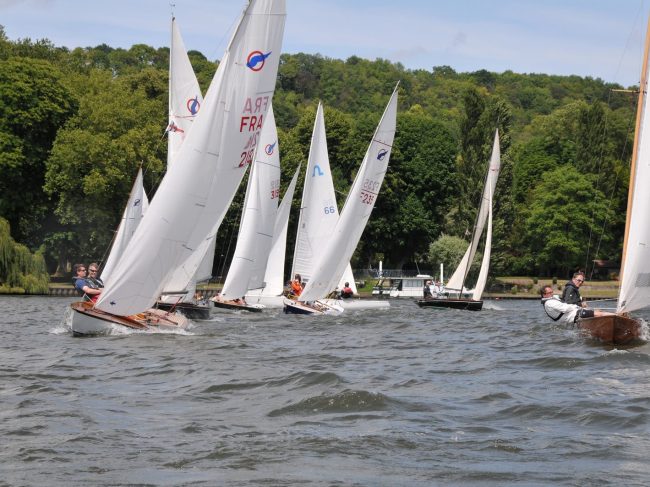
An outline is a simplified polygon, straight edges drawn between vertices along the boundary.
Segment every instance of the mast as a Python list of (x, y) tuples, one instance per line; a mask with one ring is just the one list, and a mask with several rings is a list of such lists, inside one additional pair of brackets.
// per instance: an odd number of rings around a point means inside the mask
[[(647, 91), (648, 58), (650, 50), (650, 17), (649, 15), (646, 31), (643, 62), (642, 67), (637, 108), (635, 128), (635, 134), (632, 158), (630, 168), (630, 176), (628, 196), (626, 220), (619, 282), (623, 283), (623, 276), (627, 251), (628, 240), (632, 210), (637, 161), (639, 145), (640, 130), (640, 123), (646, 99)], [(620, 286), (619, 288), (619, 298), (620, 296)]]

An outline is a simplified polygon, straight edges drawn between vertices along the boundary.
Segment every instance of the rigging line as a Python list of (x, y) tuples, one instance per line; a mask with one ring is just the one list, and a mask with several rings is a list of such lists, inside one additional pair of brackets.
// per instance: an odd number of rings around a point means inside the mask
[[(630, 102), (632, 106), (632, 116), (628, 119), (627, 136), (621, 149), (620, 155), (618, 159), (622, 161), (625, 160), (625, 155), (628, 150), (629, 140), (629, 135), (634, 131), (635, 113), (636, 111), (634, 98), (630, 98)], [(608, 208), (611, 208), (613, 199), (614, 199), (618, 185), (619, 175), (618, 170), (615, 174), (615, 178), (608, 201)], [(606, 214), (603, 219), (600, 236), (596, 250), (594, 255), (598, 255), (608, 222)], [(593, 274), (595, 269), (595, 261), (592, 264), (592, 269), (590, 273), (590, 279)]]
[[(593, 229), (596, 218), (596, 207), (592, 209), (589, 228), (589, 233), (586, 252), (584, 269), (587, 271), (589, 264), (589, 257), (591, 249), (591, 245), (593, 234)], [(598, 191), (600, 187), (602, 174), (605, 148), (605, 143), (600, 143), (600, 153), (598, 159), (597, 178), (595, 188)], [(603, 127), (603, 132), (600, 139), (601, 141), (605, 141), (607, 136), (609, 116), (605, 113)], [(607, 101), (607, 107), (611, 107), (611, 98), (612, 94), (609, 90)], [(589, 119), (586, 123), (590, 123)], [(593, 272), (593, 264), (592, 266), (592, 274)], [(587, 117), (589, 114), (587, 111)]]

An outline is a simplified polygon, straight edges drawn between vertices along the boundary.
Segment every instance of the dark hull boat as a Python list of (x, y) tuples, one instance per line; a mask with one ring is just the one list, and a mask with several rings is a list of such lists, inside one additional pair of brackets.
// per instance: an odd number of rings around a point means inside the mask
[(210, 300), (214, 303), (214, 307), (223, 309), (244, 311), (251, 312), (261, 312), (266, 307), (261, 304), (247, 304), (230, 300), (221, 300), (213, 298)]
[(210, 306), (206, 304), (198, 304), (186, 302), (172, 303), (162, 302), (158, 301), (156, 305), (157, 308), (166, 311), (176, 311), (182, 314), (186, 317), (192, 320), (208, 320), (210, 317)]
[(600, 340), (605, 343), (618, 344), (627, 344), (638, 340), (642, 340), (642, 327), (640, 322), (636, 320), (623, 315), (614, 315), (589, 318), (579, 318), (576, 323), (578, 328), (590, 336)]
[(337, 304), (328, 304), (320, 301), (316, 301), (308, 303), (304, 302), (296, 301), (289, 299), (284, 299), (284, 313), (289, 314), (312, 315), (339, 314), (343, 312), (343, 307)]
[(420, 299), (415, 302), (421, 307), (449, 308), (454, 309), (477, 311), (481, 311), (483, 304), (483, 300), (481, 300), (446, 298), (430, 298), (428, 299)]

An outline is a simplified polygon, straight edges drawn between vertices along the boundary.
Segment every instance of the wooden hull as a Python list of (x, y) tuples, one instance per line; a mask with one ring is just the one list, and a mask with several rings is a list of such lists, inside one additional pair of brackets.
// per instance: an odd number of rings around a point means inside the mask
[(431, 298), (427, 299), (420, 299), (415, 302), (421, 307), (449, 308), (454, 309), (477, 311), (481, 310), (484, 302), (481, 300), (462, 299), (446, 298), (442, 299), (438, 298)]
[(166, 311), (171, 311), (172, 309), (182, 314), (192, 320), (208, 320), (210, 317), (210, 311), (211, 307), (207, 305), (200, 305), (198, 304), (181, 302), (177, 303), (168, 303), (159, 301), (156, 305), (156, 308)]
[(624, 344), (641, 339), (642, 327), (640, 322), (634, 319), (621, 315), (612, 315), (607, 316), (588, 318), (581, 318), (576, 321), (577, 327), (587, 333), (592, 337), (596, 338), (606, 343), (619, 344)]
[(342, 313), (344, 309), (340, 306), (333, 304), (330, 305), (320, 301), (316, 301), (310, 304), (304, 302), (289, 300), (291, 299), (285, 299), (284, 306), (284, 313), (290, 314), (313, 315), (337, 315)]
[(252, 304), (254, 305), (246, 304), (236, 303), (232, 301), (223, 301), (216, 299), (212, 299), (214, 307), (222, 309), (233, 310), (245, 311), (250, 312), (261, 312), (266, 306), (259, 304)]
[(93, 302), (76, 302), (71, 304), (72, 312), (71, 328), (74, 335), (90, 335), (109, 334), (115, 330), (165, 331), (176, 331), (185, 329), (189, 324), (187, 318), (179, 314), (171, 313), (156, 309), (151, 309), (137, 315), (129, 316), (118, 316), (93, 308)]

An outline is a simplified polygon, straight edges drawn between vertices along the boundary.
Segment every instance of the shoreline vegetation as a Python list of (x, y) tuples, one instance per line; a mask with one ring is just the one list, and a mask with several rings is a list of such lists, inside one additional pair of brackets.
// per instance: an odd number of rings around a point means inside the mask
[[(511, 299), (540, 299), (539, 291), (542, 286), (551, 285), (556, 293), (560, 294), (568, 279), (564, 281), (557, 279), (555, 285), (552, 278), (537, 279), (528, 277), (497, 277), (493, 283), (490, 291), (484, 293), (483, 299), (488, 300)], [(580, 290), (582, 296), (587, 300), (616, 299), (618, 295), (619, 281), (614, 280), (604, 281), (594, 281), (586, 281)], [(33, 295), (72, 296), (76, 294), (71, 283), (50, 283), (48, 293), (30, 293), (4, 292), (0, 289), (0, 294), (9, 295)], [(363, 287), (359, 287), (359, 297), (365, 299), (372, 298), (372, 288), (378, 282), (374, 279), (367, 279)], [(202, 292), (208, 297), (214, 294), (221, 288), (221, 284), (198, 285), (198, 290)]]

